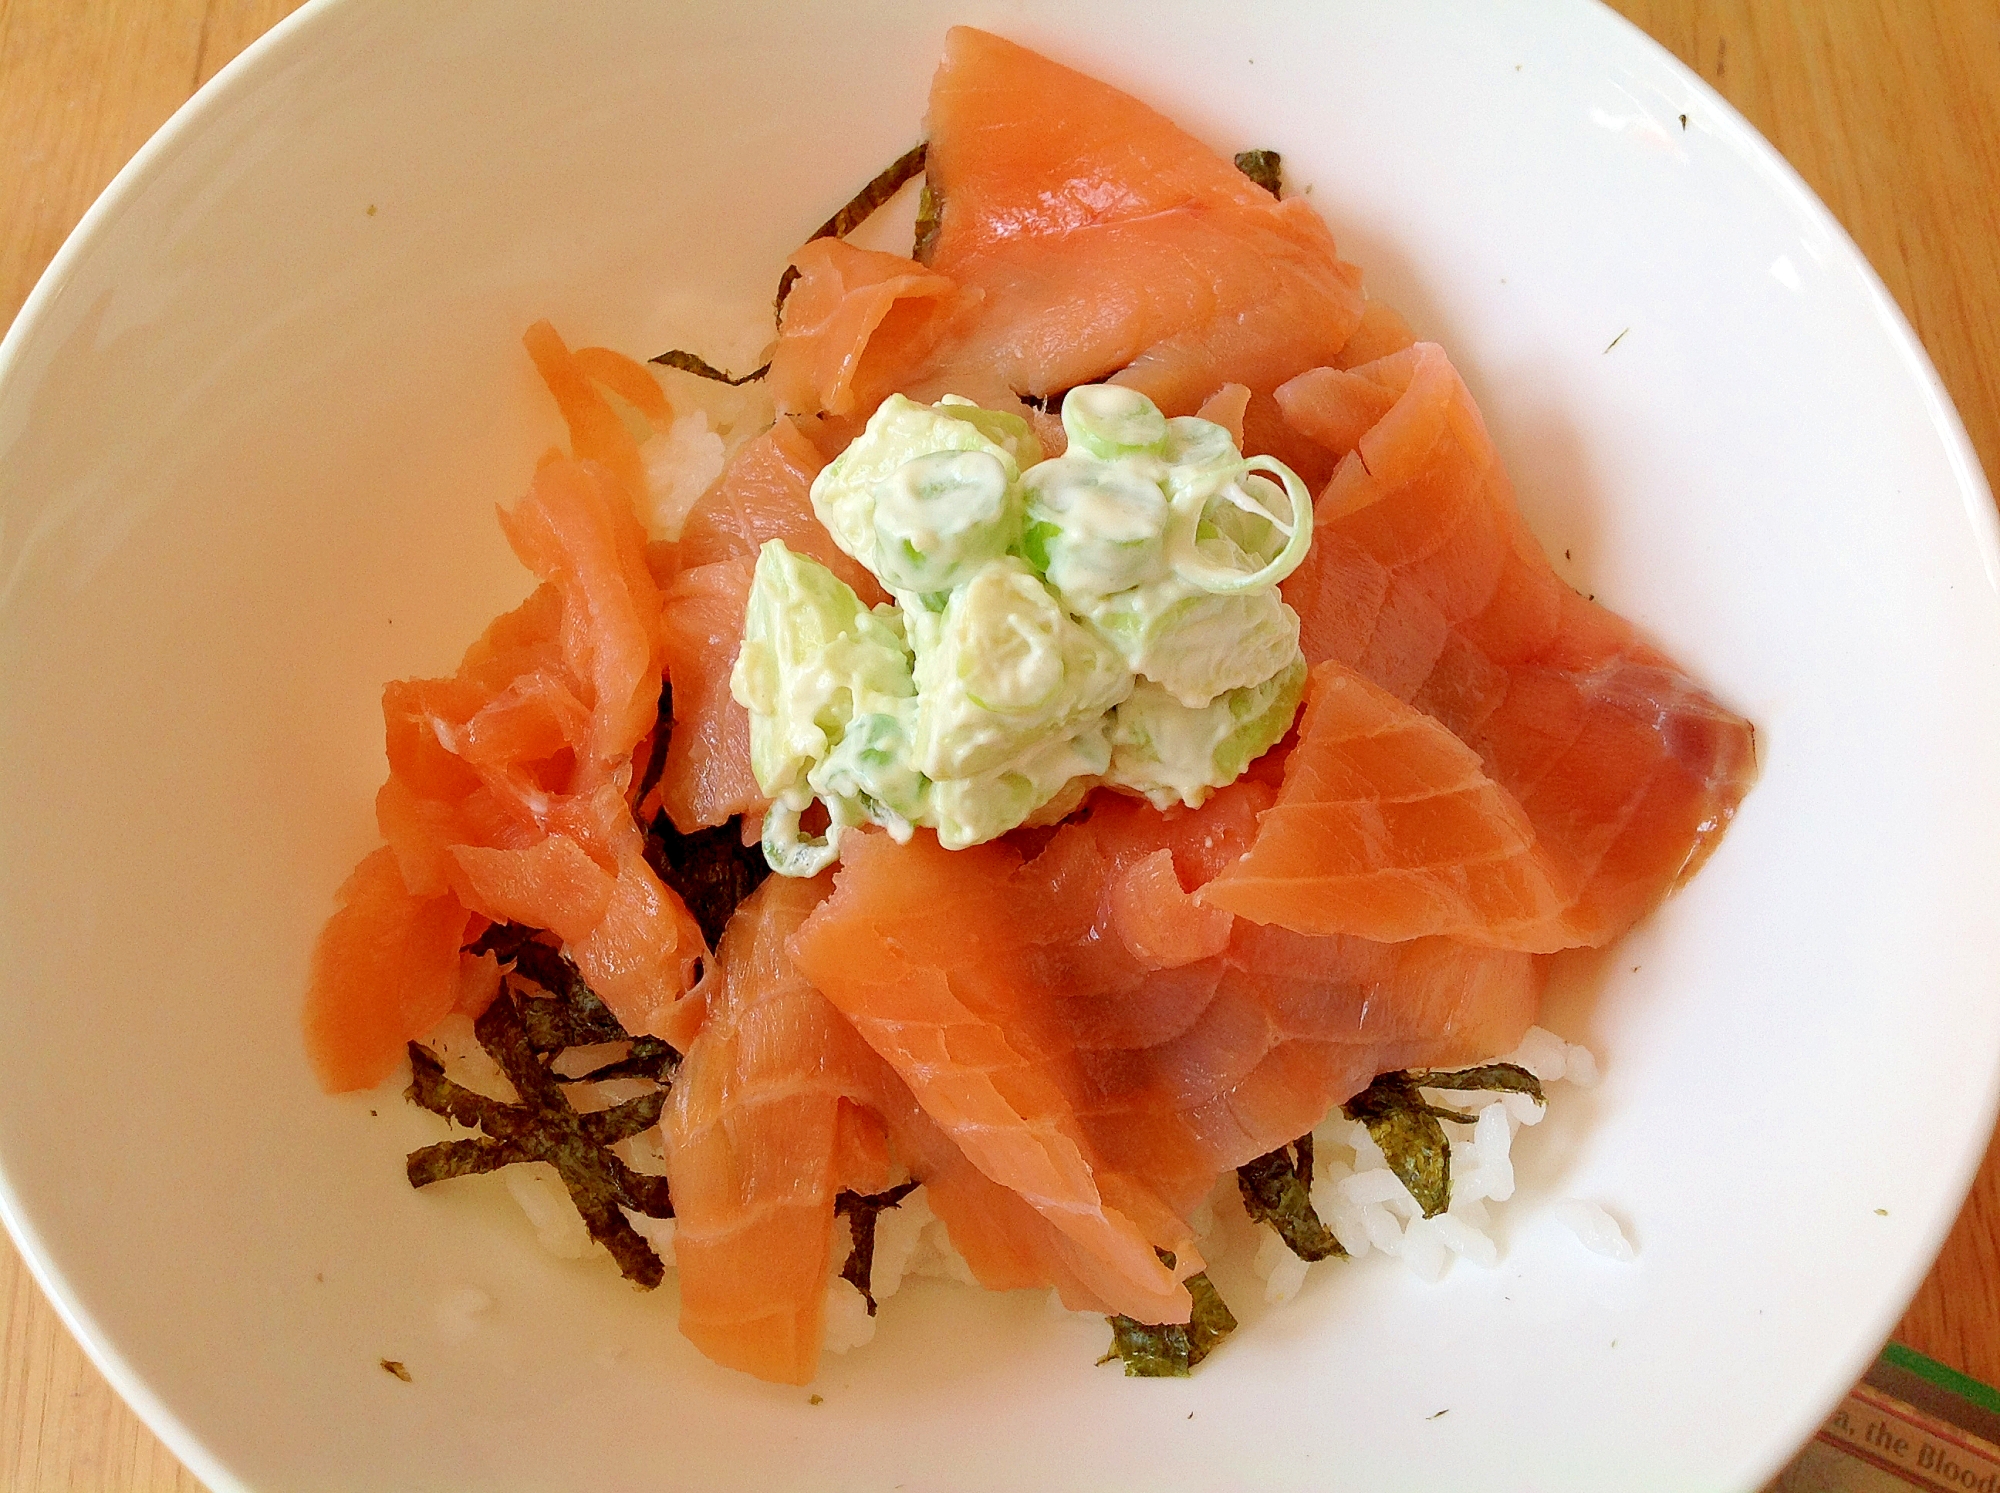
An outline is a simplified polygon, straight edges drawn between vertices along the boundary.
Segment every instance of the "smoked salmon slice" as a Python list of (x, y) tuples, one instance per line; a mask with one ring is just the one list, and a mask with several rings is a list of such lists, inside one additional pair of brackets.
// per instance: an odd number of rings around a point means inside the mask
[(361, 862), (338, 893), (339, 908), (319, 935), (313, 954), (305, 1015), (306, 1046), (317, 1078), (328, 1092), (371, 1088), (388, 1076), (402, 1058), (406, 1043), (426, 1035), (455, 1007), (460, 975), (461, 953), (471, 916), (450, 893), (420, 898), (407, 889), (392, 851), (383, 846)]
[(1483, 1056), (1510, 1050), (1534, 1019), (1544, 974), (1541, 960), (1523, 952), (1473, 947), (1441, 936), (1391, 944), (1357, 937), (1302, 935), (1233, 918), (1222, 950), (1165, 970), (1151, 948), (1124, 937), (1120, 892), (1131, 869), (1159, 867), (1162, 850), (1172, 857), (1178, 888), (1163, 901), (1205, 901), (1209, 885), (1253, 846), (1273, 793), (1266, 784), (1246, 779), (1217, 794), (1200, 810), (1158, 811), (1141, 802), (1099, 794), (1086, 820), (1066, 826), (1012, 878), (1024, 930), (1036, 906), (1054, 907), (1029, 957), (1028, 976), (1075, 1056), (1066, 1072), (1072, 1106), (1108, 1168), (1138, 1177), (1176, 1208), (1192, 1207), (1218, 1176), (1297, 1136), (1382, 1070), (1456, 1060), (1468, 1044)]
[(872, 606), (888, 599), (872, 574), (834, 544), (812, 509), (809, 489), (827, 460), (792, 419), (780, 417), (770, 430), (745, 444), (714, 484), (691, 507), (673, 551), (674, 568), (687, 569), (734, 560), (754, 561), (764, 542), (777, 538), (796, 554), (806, 555), (825, 565)]
[(880, 1184), (842, 1160), (853, 1154), (851, 1111), (897, 1080), (840, 1015), (793, 967), (785, 943), (829, 890), (829, 881), (771, 877), (742, 904), (721, 940), (702, 1024), (674, 1081), (662, 1127), (677, 1224), (675, 1238), (681, 1293), (680, 1330), (712, 1360), (773, 1382), (804, 1384), (815, 1375), (822, 1341), (836, 1197), (844, 1186)]
[(1333, 361), (1362, 317), (1359, 272), (1339, 260), (1331, 234), (1304, 199), (1278, 200), (1210, 148), (1132, 96), (989, 33), (960, 26), (951, 31), (932, 87), (927, 178), (942, 210), (929, 265), (962, 286), (984, 293), (967, 326), (932, 362), (932, 373), (989, 370), (1014, 392), (1045, 395), (1110, 376), (1142, 390), (1169, 415), (1190, 414), (1228, 381), (1251, 389), (1244, 430), (1253, 448), (1313, 463), (1311, 449), (1291, 436), (1270, 400), (1275, 387), (1299, 372)]
[(1271, 391), (1298, 373), (1335, 361), (1364, 317), (1359, 271), (1341, 261), (1323, 221), (1301, 200), (1279, 201), (1194, 137), (1135, 98), (1001, 38), (969, 27), (956, 27), (932, 86), (925, 176), (941, 212), (925, 263), (857, 249), (833, 238), (814, 240), (792, 260), (800, 275), (786, 302), (770, 379), (781, 410), (861, 418), (892, 391), (929, 401), (950, 392), (998, 409), (1112, 376), (1145, 392), (1168, 414), (1191, 414), (1231, 381), (1248, 387), (1247, 405), (1236, 414), (1251, 450), (1279, 455), (1315, 482), (1329, 470), (1322, 450), (1282, 420)]
[(642, 365), (610, 349), (597, 347), (569, 349), (553, 326), (545, 320), (532, 325), (522, 341), (563, 416), (571, 438), (571, 455), (578, 461), (593, 461), (612, 475), (636, 505), (646, 498), (647, 486), (639, 439), (603, 392), (608, 389), (626, 403), (653, 432), (664, 431), (672, 422), (673, 410), (652, 374)]
[(729, 677), (740, 644), (755, 562), (745, 559), (696, 566), (675, 576), (664, 596), (663, 643), (672, 690), (672, 726), (660, 784), (661, 801), (670, 819), (683, 833), (723, 824), (738, 813), (761, 817), (766, 803), (750, 766), (748, 713), (730, 695)]
[[(1383, 1070), (1509, 1051), (1534, 1019), (1545, 970), (1536, 956), (1431, 937), (1395, 944), (1350, 937), (1310, 937), (1230, 919), (1224, 941), (1171, 960), (1118, 930), (1127, 876), (1174, 874), (1170, 908), (1187, 899), (1178, 864), (1195, 890), (1250, 845), (1269, 787), (1249, 781), (1217, 795), (1201, 810), (1160, 812), (1140, 802), (1100, 795), (1086, 819), (1063, 826), (1031, 861), (1003, 844), (947, 853), (920, 839), (904, 847), (870, 836), (836, 873), (836, 889), (794, 941), (799, 965), (906, 1080), (917, 1102), (988, 1178), (1018, 1192), (1101, 1263), (1113, 1234), (1068, 1227), (1062, 1210), (1109, 1205), (1114, 1194), (1170, 1230), (1222, 1174), (1298, 1136)], [(1000, 1155), (1000, 1144), (1025, 1151), (1025, 1160)]]
[[(998, 845), (946, 852), (927, 834), (899, 847), (882, 835), (867, 835), (845, 850), (834, 896), (802, 928), (791, 946), (797, 965), (901, 1076), (923, 1109), (987, 1177), (1016, 1193), (1103, 1267), (1098, 1292), (1118, 1310), (1145, 1322), (1187, 1321), (1188, 1293), (1155, 1255), (1155, 1247), (1185, 1252), (1190, 1241), (1183, 1228), (1170, 1237), (1150, 1239), (1130, 1213), (1107, 1198), (1102, 1176), (1054, 1072), (1067, 1057), (1046, 1020), (1034, 1008), (1015, 953), (1023, 926), (995, 890), (1019, 859)], [(1141, 1213), (1162, 1214), (1156, 1203), (1141, 1203)]]
[[(442, 980), (441, 928), (465, 934), (474, 917), (556, 930), (586, 979), (630, 1032), (647, 1032), (696, 979), (705, 944), (691, 914), (650, 868), (626, 795), (635, 747), (653, 728), (661, 678), (660, 595), (646, 564), (645, 540), (626, 494), (604, 468), (560, 459), (543, 464), (526, 495), (500, 518), (511, 547), (543, 583), (528, 601), (490, 626), (451, 679), (392, 683), (383, 694), (390, 776), (377, 798), (377, 819), (388, 848), (365, 864), (324, 941), (308, 994), (317, 1063), (326, 1081), (364, 1087), (394, 1069), (404, 1042), (425, 1036), (451, 1003), (416, 1025)], [(425, 952), (413, 965), (433, 975), (395, 979), (371, 953), (400, 938)]]
[(827, 460), (790, 417), (781, 416), (770, 431), (748, 443), (690, 510), (679, 541), (670, 547), (672, 576), (664, 590), (661, 627), (667, 675), (673, 686), (673, 726), (660, 783), (661, 800), (672, 822), (685, 833), (722, 824), (735, 815), (761, 816), (766, 805), (750, 767), (748, 715), (729, 692), (729, 677), (741, 640), (745, 608), (758, 549), (771, 538), (826, 565), (870, 606), (888, 599), (871, 573), (839, 549), (811, 510), (810, 485)]
[(865, 417), (936, 350), (942, 338), (980, 298), (980, 291), (965, 289), (947, 275), (898, 256), (856, 248), (837, 237), (813, 239), (794, 255), (790, 265), (800, 273), (783, 305), (780, 338), (767, 379), (779, 409)]
[(1285, 377), (1331, 360), (1361, 319), (1358, 274), (1338, 260), (1331, 235), (1307, 203), (1280, 202), (1199, 141), (1136, 98), (990, 33), (959, 26), (950, 30), (931, 94), (927, 179), (941, 207), (930, 263), (935, 270), (984, 293), (970, 326), (949, 349), (951, 361), (991, 364), (1016, 391), (1048, 395), (1138, 363), (1126, 377), (1171, 413), (1189, 413), (1226, 381), (1267, 392)]
[(1535, 827), (1512, 797), (1489, 779), (1478, 756), (1441, 724), (1330, 659), (1313, 667), (1297, 743), (1287, 758), (1277, 802), (1263, 813), (1252, 848), (1197, 894), (1204, 906), (1309, 934), (1349, 934), (1389, 943), (1438, 934), (1496, 947), (1551, 953), (1582, 941), (1565, 916), (1577, 898), (1570, 869), (1543, 848)]
[(1567, 913), (1579, 943), (1600, 945), (1614, 938), (1700, 865), (1722, 834), (1756, 774), (1752, 729), (1613, 613), (1577, 595), (1557, 576), (1519, 516), (1511, 487), (1475, 405), (1441, 348), (1422, 342), (1336, 377), (1311, 373), (1278, 396), (1301, 432), (1352, 431), (1358, 379), (1391, 401), (1348, 451), (1316, 505), (1314, 547), (1282, 590), (1301, 619), (1301, 642), (1309, 661), (1337, 660), (1442, 723), (1477, 753), (1491, 778), (1521, 805), (1546, 849), (1566, 861), (1577, 877), (1576, 903)]

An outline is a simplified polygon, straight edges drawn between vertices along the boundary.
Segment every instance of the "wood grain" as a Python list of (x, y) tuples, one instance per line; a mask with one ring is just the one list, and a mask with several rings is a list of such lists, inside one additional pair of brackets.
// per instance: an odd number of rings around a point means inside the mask
[[(1846, 226), (1904, 309), (1933, 357), (1989, 474), (2000, 472), (2000, 2), (1985, 0), (1616, 0), (1616, 7), (1709, 81), (1779, 147)], [(293, 7), (292, 0), (0, 0), (0, 326), (8, 323), (66, 234), (111, 176), (190, 93)], [(142, 1427), (84, 1358), (5, 1242), (0, 1240), (0, 1487), (15, 1493), (199, 1493), (201, 1485)], [(1966, 1209), (1898, 1333), (1905, 1342), (1988, 1383), (2000, 1383), (2000, 1134)]]

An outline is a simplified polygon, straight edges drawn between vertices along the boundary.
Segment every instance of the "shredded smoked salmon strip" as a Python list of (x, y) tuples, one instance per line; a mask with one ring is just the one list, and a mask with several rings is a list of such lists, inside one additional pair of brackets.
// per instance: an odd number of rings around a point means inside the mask
[(406, 888), (393, 853), (385, 846), (364, 859), (338, 893), (339, 908), (322, 930), (314, 948), (305, 1014), (305, 1036), (317, 1079), (330, 1092), (371, 1088), (388, 1077), (403, 1056), (405, 1042), (429, 1033), (456, 1005), (461, 953), (471, 916), (450, 894), (417, 897)]

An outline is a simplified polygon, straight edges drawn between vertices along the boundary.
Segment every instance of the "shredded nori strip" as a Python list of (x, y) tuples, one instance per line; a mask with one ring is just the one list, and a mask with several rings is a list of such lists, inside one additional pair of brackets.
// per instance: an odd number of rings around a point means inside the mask
[(464, 952), (476, 955), (491, 953), (503, 964), (512, 962), (520, 948), (537, 938), (538, 929), (510, 922), (489, 924), (477, 939), (464, 946)]
[(656, 717), (647, 762), (632, 800), (635, 805), (642, 805), (658, 784), (663, 773), (671, 734), (673, 714), (671, 682), (664, 679), (656, 709)]
[(849, 1217), (852, 1245), (840, 1274), (864, 1296), (868, 1316), (877, 1314), (877, 1302), (872, 1293), (872, 1269), (877, 1219), (881, 1211), (899, 1205), (920, 1183), (911, 1180), (879, 1194), (863, 1195), (845, 1189), (836, 1196), (835, 1213)]
[(1527, 1069), (1509, 1063), (1493, 1063), (1467, 1069), (1446, 1071), (1410, 1070), (1405, 1075), (1416, 1087), (1460, 1091), (1511, 1092), (1529, 1094), (1540, 1104), (1547, 1104), (1539, 1079)]
[(788, 263), (782, 272), (774, 298), (774, 319), (781, 321), (783, 308), (793, 285), (799, 277), (799, 272), (796, 267)]
[(582, 1082), (618, 1078), (644, 1078), (669, 1083), (679, 1064), (679, 1054), (667, 1043), (650, 1035), (633, 1039), (583, 979), (573, 963), (555, 949), (536, 940), (536, 930), (513, 924), (491, 926), (469, 949), (474, 953), (491, 952), (549, 994), (542, 998), (523, 993), (516, 997), (529, 1044), (538, 1056), (550, 1056), (566, 1048), (621, 1042), (630, 1043), (626, 1057), (575, 1076), (552, 1074), (557, 1082)]
[(759, 845), (744, 846), (738, 820), (686, 834), (680, 832), (664, 812), (657, 815), (646, 835), (643, 850), (646, 860), (661, 880), (681, 898), (697, 921), (711, 950), (716, 947), (735, 909), (771, 872)]
[(815, 232), (809, 241), (827, 237), (845, 237), (885, 204), (908, 182), (924, 171), (927, 152), (927, 142), (919, 142), (881, 172)]
[(1148, 1325), (1119, 1314), (1106, 1319), (1112, 1330), (1111, 1348), (1097, 1363), (1121, 1359), (1127, 1377), (1185, 1377), (1239, 1324), (1204, 1273), (1195, 1273), (1185, 1281), (1194, 1305), (1189, 1324)]
[(1421, 1098), (1405, 1074), (1398, 1072), (1378, 1076), (1369, 1087), (1345, 1103), (1343, 1113), (1350, 1119), (1363, 1122), (1391, 1168), (1413, 1195), (1427, 1219), (1447, 1209), (1450, 1195), (1450, 1159), (1448, 1142), (1438, 1118)]
[[(920, 142), (881, 172), (808, 238), (807, 243), (828, 237), (844, 237), (858, 227), (908, 182), (924, 170), (927, 142)], [(774, 302), (774, 316), (781, 316), (784, 304), (799, 273), (789, 263), (780, 278)]]
[(929, 265), (941, 221), (942, 203), (927, 175), (920, 191), (911, 258), (921, 263)]
[[(406, 1171), (413, 1188), (529, 1160), (554, 1164), (592, 1237), (606, 1246), (625, 1277), (650, 1290), (661, 1282), (664, 1267), (651, 1248), (620, 1211), (622, 1205), (657, 1219), (674, 1216), (666, 1178), (634, 1172), (609, 1147), (658, 1124), (679, 1054), (657, 1038), (631, 1038), (560, 953), (533, 939), (533, 931), (507, 923), (488, 930), (471, 948), (507, 959), (513, 967), (475, 1028), (476, 1037), (517, 1091), (517, 1103), (495, 1100), (449, 1080), (436, 1054), (417, 1042), (407, 1044), (413, 1077), (405, 1095), (414, 1104), (484, 1134), (422, 1148), (407, 1158)], [(566, 1099), (561, 1078), (551, 1070), (550, 1057), (568, 1047), (607, 1041), (631, 1042), (629, 1057), (597, 1069), (588, 1077), (647, 1077), (661, 1085), (651, 1092), (594, 1114), (579, 1114)], [(522, 987), (524, 979), (548, 992), (538, 997)]]
[(1538, 1080), (1526, 1070), (1510, 1064), (1491, 1064), (1458, 1071), (1402, 1071), (1383, 1074), (1343, 1106), (1343, 1114), (1364, 1124), (1392, 1170), (1404, 1182), (1428, 1219), (1447, 1210), (1451, 1186), (1449, 1145), (1440, 1120), (1472, 1125), (1475, 1115), (1430, 1104), (1418, 1093), (1420, 1088), (1528, 1093), (1545, 1103)]
[(1257, 185), (1267, 190), (1275, 197), (1281, 196), (1281, 158), (1278, 152), (1266, 149), (1258, 149), (1238, 153), (1233, 157), (1236, 168)]
[(690, 351), (673, 349), (648, 359), (651, 363), (663, 365), (734, 387), (763, 378), (768, 372), (771, 365), (768, 361), (751, 372), (740, 376), (732, 376)]
[(536, 930), (516, 924), (492, 925), (468, 950), (477, 953), (490, 952), (548, 993), (544, 998), (517, 991), (516, 999), (530, 1048), (539, 1056), (551, 1056), (567, 1048), (621, 1042), (630, 1043), (627, 1057), (573, 1077), (551, 1073), (557, 1082), (579, 1082), (621, 1077), (640, 1077), (667, 1084), (677, 1069), (680, 1055), (663, 1040), (648, 1036), (632, 1038), (584, 980), (570, 959), (538, 939)]
[(1347, 1253), (1338, 1240), (1324, 1225), (1309, 1199), (1312, 1164), (1312, 1141), (1309, 1133), (1289, 1147), (1280, 1147), (1237, 1168), (1238, 1187), (1251, 1220), (1270, 1224), (1296, 1256), (1309, 1262)]

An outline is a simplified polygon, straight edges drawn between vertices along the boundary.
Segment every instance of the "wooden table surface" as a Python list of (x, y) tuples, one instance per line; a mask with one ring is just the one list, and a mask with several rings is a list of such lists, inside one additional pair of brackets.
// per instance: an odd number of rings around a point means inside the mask
[[(1790, 159), (1857, 240), (1915, 326), (1958, 406), (1988, 474), (2000, 474), (2000, 0), (1617, 0), (1616, 7), (1711, 82)], [(246, 45), (293, 8), (296, 0), (0, 0), (0, 327), (10, 322), (42, 269), (99, 190), (172, 111)], [(15, 1493), (194, 1493), (202, 1486), (146, 1431), (80, 1353), (4, 1239), (0, 1239), (0, 1487)], [(2000, 1384), (2000, 1141), (1993, 1145), (1951, 1238), (1896, 1334), (1904, 1342), (1990, 1384)]]

